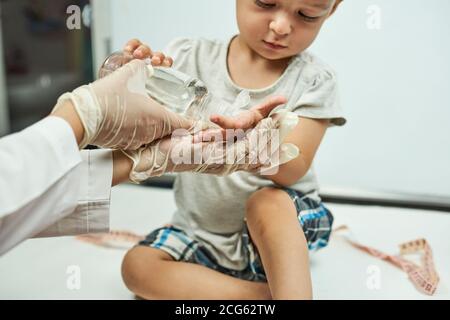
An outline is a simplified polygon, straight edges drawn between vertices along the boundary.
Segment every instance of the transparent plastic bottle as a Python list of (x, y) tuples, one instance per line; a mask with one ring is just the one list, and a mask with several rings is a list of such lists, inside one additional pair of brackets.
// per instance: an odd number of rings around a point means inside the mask
[[(208, 120), (211, 114), (233, 115), (249, 101), (249, 97), (244, 97), (240, 94), (239, 103), (230, 104), (216, 97), (209, 92), (205, 84), (200, 80), (185, 74), (172, 68), (162, 67), (152, 67), (152, 74), (146, 81), (146, 89), (149, 96), (161, 104), (178, 113), (197, 120)], [(135, 58), (131, 54), (119, 51), (110, 55), (104, 62), (99, 71), (99, 78), (102, 78)], [(150, 58), (144, 61), (150, 65)]]

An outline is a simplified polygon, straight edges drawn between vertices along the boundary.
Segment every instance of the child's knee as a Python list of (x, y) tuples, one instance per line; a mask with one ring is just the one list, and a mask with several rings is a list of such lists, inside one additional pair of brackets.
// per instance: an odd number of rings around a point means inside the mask
[(122, 262), (121, 272), (123, 280), (128, 289), (135, 293), (139, 291), (139, 286), (144, 283), (149, 283), (148, 278), (154, 274), (159, 265), (158, 263), (164, 260), (162, 255), (159, 254), (159, 250), (143, 246), (137, 246), (127, 252)]
[(122, 276), (124, 282), (128, 289), (134, 292), (137, 283), (138, 283), (140, 263), (139, 264), (139, 259), (141, 255), (139, 251), (139, 247), (135, 247), (128, 251), (123, 259), (121, 268)]
[(284, 207), (286, 207), (286, 202), (289, 202), (289, 197), (286, 192), (280, 189), (268, 187), (266, 187), (257, 191), (250, 196), (247, 201), (246, 206), (246, 219), (248, 224), (261, 224), (265, 220), (269, 219)]
[(253, 193), (248, 199), (246, 205), (247, 211), (258, 210), (265, 208), (268, 206), (273, 207), (271, 206), (276, 206), (286, 200), (286, 194), (283, 190), (275, 188), (269, 187), (265, 187)]

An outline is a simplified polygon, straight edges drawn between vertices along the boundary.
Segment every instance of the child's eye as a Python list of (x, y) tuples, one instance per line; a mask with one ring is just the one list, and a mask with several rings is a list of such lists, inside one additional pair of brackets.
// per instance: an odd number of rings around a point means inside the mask
[(309, 22), (313, 22), (317, 21), (320, 17), (314, 17), (308, 16), (303, 13), (300, 11), (298, 11), (298, 15), (305, 21)]
[(260, 7), (268, 9), (269, 8), (271, 8), (275, 6), (275, 4), (271, 3), (267, 3), (261, 0), (255, 0), (255, 4)]

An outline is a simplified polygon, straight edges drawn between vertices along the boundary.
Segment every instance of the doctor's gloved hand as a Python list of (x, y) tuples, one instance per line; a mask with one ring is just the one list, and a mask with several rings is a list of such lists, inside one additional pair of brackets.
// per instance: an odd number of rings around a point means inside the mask
[(88, 85), (82, 86), (69, 93), (65, 93), (58, 99), (58, 103), (52, 111), (55, 112), (69, 100), (74, 106), (77, 113), (80, 118), (84, 128), (84, 136), (80, 144), (80, 149), (90, 144), (106, 148), (116, 149), (135, 150), (144, 145), (166, 136), (176, 129), (182, 129), (191, 130), (197, 124), (190, 120), (167, 109), (150, 98), (147, 94), (145, 88), (145, 81), (150, 72), (143, 60), (134, 60), (109, 75)]
[(259, 122), (255, 128), (246, 132), (242, 130), (237, 134), (233, 129), (233, 134), (228, 136), (228, 140), (221, 140), (222, 134), (213, 141), (196, 141), (194, 136), (186, 132), (175, 132), (171, 137), (167, 137), (135, 151), (127, 151), (123, 152), (134, 162), (130, 175), (130, 180), (136, 183), (141, 182), (151, 177), (158, 176), (170, 172), (190, 172), (214, 174), (223, 176), (238, 171), (245, 171), (254, 173), (275, 174), (279, 166), (299, 156), (299, 150), (295, 145), (288, 143), (282, 143), (286, 136), (291, 132), (298, 122), (298, 118), (295, 114), (288, 112), (277, 112)]

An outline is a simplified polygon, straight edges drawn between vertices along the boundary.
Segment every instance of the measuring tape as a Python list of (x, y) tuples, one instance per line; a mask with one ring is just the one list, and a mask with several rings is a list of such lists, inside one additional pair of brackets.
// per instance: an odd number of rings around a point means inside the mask
[[(433, 295), (435, 292), (439, 281), (439, 277), (434, 265), (432, 251), (427, 241), (423, 238), (403, 243), (399, 245), (400, 249), (399, 255), (392, 255), (386, 254), (376, 249), (360, 244), (353, 238), (349, 228), (345, 224), (333, 230), (333, 234), (340, 233), (347, 230), (347, 234), (342, 234), (343, 238), (353, 246), (375, 257), (386, 261), (392, 264), (406, 272), (409, 278), (418, 290), (428, 295)], [(413, 253), (422, 253), (420, 266), (406, 259), (404, 256)]]
[(138, 235), (134, 233), (126, 231), (111, 231), (107, 233), (89, 234), (77, 236), (76, 239), (99, 246), (110, 248), (121, 249), (129, 249), (145, 238), (144, 236)]

